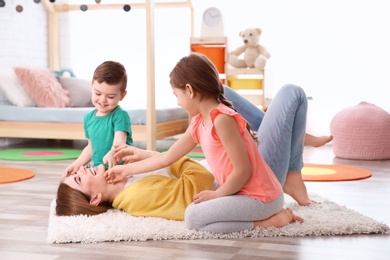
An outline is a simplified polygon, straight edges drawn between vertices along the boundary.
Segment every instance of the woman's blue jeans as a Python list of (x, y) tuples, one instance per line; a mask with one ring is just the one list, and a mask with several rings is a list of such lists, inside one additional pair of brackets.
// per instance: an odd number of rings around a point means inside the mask
[(269, 166), (273, 171), (283, 187), (288, 172), (302, 171), (303, 165), (303, 157), (304, 139), (306, 130), (307, 102), (306, 94), (301, 87), (291, 84), (287, 84), (280, 89), (272, 101), (265, 113), (229, 87), (224, 86), (225, 97), (232, 102), (235, 109), (239, 113), (249, 122), (257, 133), (260, 142), (258, 148), (260, 153)]

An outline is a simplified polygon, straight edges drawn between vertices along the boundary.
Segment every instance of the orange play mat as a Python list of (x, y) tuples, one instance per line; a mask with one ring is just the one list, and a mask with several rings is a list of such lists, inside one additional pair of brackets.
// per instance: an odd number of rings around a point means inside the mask
[(33, 177), (35, 173), (29, 170), (17, 168), (12, 168), (0, 167), (0, 184), (5, 183), (15, 182), (25, 180)]
[(357, 180), (361, 179), (368, 178), (372, 175), (370, 171), (360, 168), (348, 166), (338, 165), (313, 164), (305, 164), (302, 170), (302, 176), (304, 181), (338, 181)]

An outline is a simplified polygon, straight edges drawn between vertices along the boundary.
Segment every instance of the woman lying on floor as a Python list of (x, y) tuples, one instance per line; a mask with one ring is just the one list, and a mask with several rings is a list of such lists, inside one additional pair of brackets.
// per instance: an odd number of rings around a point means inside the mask
[[(134, 175), (129, 178), (114, 184), (110, 184), (106, 182), (104, 175), (105, 169), (103, 164), (96, 167), (80, 167), (79, 171), (65, 178), (60, 184), (57, 192), (56, 207), (56, 214), (60, 216), (68, 216), (84, 214), (89, 215), (95, 215), (106, 212), (108, 209), (115, 208), (126, 212), (134, 216), (142, 216), (157, 217), (175, 220), (184, 220), (184, 213), (187, 206), (193, 202), (193, 197), (203, 190), (217, 189), (218, 184), (214, 182), (214, 176), (201, 164), (207, 161), (198, 162), (186, 157), (184, 157), (167, 168), (164, 168), (159, 170), (141, 174)], [(283, 226), (291, 222), (291, 216), (296, 220), (302, 221), (301, 218), (293, 216), (291, 210), (287, 209), (284, 214), (276, 214), (267, 219), (260, 222), (262, 227), (279, 226)], [(159, 152), (143, 150), (135, 147), (131, 147), (126, 154), (126, 148), (122, 149), (123, 154), (131, 155), (132, 161), (137, 160), (143, 160)]]
[[(94, 215), (105, 212), (111, 208), (116, 208), (124, 211), (134, 216), (146, 216), (157, 217), (175, 220), (183, 220), (186, 207), (193, 202), (193, 196), (204, 190), (208, 190), (212, 189), (214, 181), (214, 176), (204, 167), (199, 163), (188, 158), (184, 157), (182, 159), (174, 163), (169, 167), (155, 171), (134, 175), (129, 178), (114, 184), (108, 184), (104, 176), (105, 169), (103, 164), (95, 167), (82, 167), (74, 174), (64, 178), (63, 182), (59, 186), (57, 194), (56, 213), (61, 216), (77, 215), (81, 214)], [(148, 151), (136, 148), (133, 148), (139, 158), (146, 158), (158, 152)]]
[[(149, 216), (177, 220), (183, 220), (186, 207), (193, 202), (193, 196), (203, 190), (215, 189), (219, 186), (214, 180), (213, 175), (203, 166), (208, 164), (205, 160), (201, 161), (194, 161), (188, 158), (183, 159), (171, 165), (171, 167), (143, 174), (135, 175), (125, 182), (108, 185), (103, 175), (105, 169), (103, 165), (98, 166), (93, 168), (88, 166), (80, 168), (78, 172), (65, 178), (60, 184), (57, 193), (57, 198), (56, 213), (60, 216), (68, 216), (84, 214), (87, 215), (95, 215), (106, 212), (108, 209), (117, 208), (125, 211), (135, 216)], [(141, 160), (149, 157), (156, 153), (155, 151), (148, 151), (132, 147), (132, 151), (139, 151), (131, 156), (132, 161)], [(89, 196), (95, 189), (104, 191), (104, 197), (102, 191), (93, 197)], [(312, 137), (313, 141), (318, 143), (325, 139), (323, 137)], [(118, 196), (127, 187), (127, 191)], [(129, 197), (125, 200), (125, 195)]]

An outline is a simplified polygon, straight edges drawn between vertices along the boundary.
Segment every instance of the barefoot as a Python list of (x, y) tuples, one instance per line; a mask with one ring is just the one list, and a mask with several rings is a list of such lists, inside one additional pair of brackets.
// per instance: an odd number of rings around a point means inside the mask
[(315, 202), (311, 200), (310, 200), (308, 196), (307, 190), (302, 178), (301, 172), (289, 172), (286, 177), (286, 180), (283, 187), (284, 192), (290, 196), (301, 206), (307, 206)]
[(300, 222), (300, 223), (304, 222), (304, 219), (301, 217), (294, 214), (293, 213), (292, 209), (288, 208), (285, 209), (292, 215), (292, 221), (290, 222)]
[(305, 146), (320, 147), (332, 141), (333, 137), (332, 135), (326, 136), (314, 136), (306, 133), (305, 138), (304, 144)]
[(282, 227), (292, 222), (299, 221), (299, 222), (303, 222), (303, 218), (299, 216), (294, 215), (291, 209), (287, 208), (288, 209), (283, 209), (279, 212), (268, 218), (264, 220), (256, 221), (254, 223), (254, 227), (261, 227), (265, 228), (270, 227), (278, 227), (276, 228)]

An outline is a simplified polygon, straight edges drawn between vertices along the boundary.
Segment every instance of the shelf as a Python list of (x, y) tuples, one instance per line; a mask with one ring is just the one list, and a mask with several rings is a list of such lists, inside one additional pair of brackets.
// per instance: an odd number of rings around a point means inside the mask
[(227, 37), (190, 37), (190, 47), (191, 51), (206, 55), (214, 64), (219, 72), (219, 76), (222, 82), (238, 92), (242, 96), (246, 98), (255, 105), (264, 107), (264, 92), (263, 88), (264, 84), (264, 71), (256, 68), (234, 68), (228, 64), (228, 50)]
[(230, 75), (231, 76), (248, 75), (261, 75), (261, 79), (263, 77), (264, 73), (264, 71), (259, 69), (253, 68), (236, 68), (228, 67), (227, 70), (226, 74)]
[(263, 90), (261, 89), (239, 89), (235, 91), (241, 95), (252, 95), (257, 96), (255, 95), (259, 96), (263, 95)]
[(238, 94), (250, 101), (253, 104), (257, 106), (262, 108), (264, 106), (263, 99), (263, 90), (261, 89), (239, 89), (237, 90), (236, 90)]
[(216, 45), (220, 44), (225, 46), (226, 48), (227, 38), (228, 37), (190, 37), (190, 43), (191, 45), (196, 44), (207, 44)]

